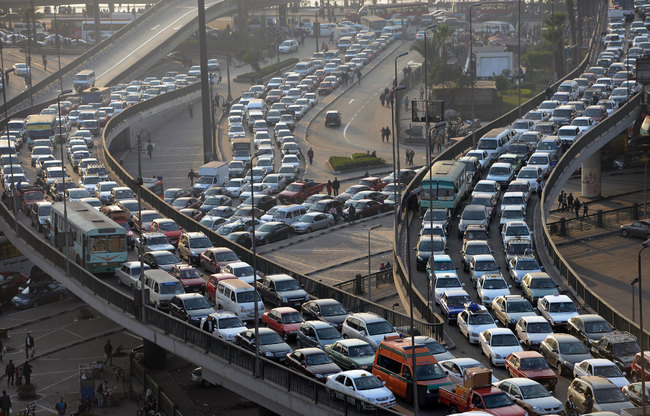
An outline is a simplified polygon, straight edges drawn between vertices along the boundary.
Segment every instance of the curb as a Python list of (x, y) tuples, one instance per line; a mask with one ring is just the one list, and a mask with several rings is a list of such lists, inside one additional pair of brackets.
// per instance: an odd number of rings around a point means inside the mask
[[(333, 269), (349, 264), (356, 262), (363, 259), (367, 259), (367, 254), (353, 259), (346, 260), (333, 266), (325, 267), (318, 269), (305, 273), (305, 275), (312, 275), (327, 270)], [(373, 253), (371, 253), (371, 256), (384, 254), (389, 253), (393, 251), (392, 249), (388, 249)], [(377, 304), (377, 299), (373, 301)], [(336, 285), (331, 285), (334, 286)]]
[[(88, 306), (84, 304), (75, 308), (66, 310), (63, 310), (57, 313), (48, 315), (39, 319), (39, 323), (46, 319), (57, 317), (69, 312), (83, 308)], [(11, 331), (21, 328), (29, 324), (31, 324), (34, 322), (23, 322), (25, 323), (16, 324), (15, 326), (11, 327), (3, 328), (4, 330)]]
[(618, 234), (619, 230), (613, 230), (589, 236), (585, 236), (584, 238), (576, 238), (561, 242), (556, 242), (556, 247), (561, 247), (579, 242), (591, 241), (602, 238), (608, 236)]

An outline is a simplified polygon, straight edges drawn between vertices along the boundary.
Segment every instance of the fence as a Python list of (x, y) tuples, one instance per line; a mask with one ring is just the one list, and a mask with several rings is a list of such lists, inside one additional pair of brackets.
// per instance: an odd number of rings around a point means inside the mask
[(615, 227), (625, 222), (639, 219), (640, 205), (636, 203), (634, 205), (627, 207), (604, 211), (600, 210), (595, 213), (575, 218), (563, 219), (556, 221), (547, 223), (549, 233), (553, 235), (568, 236), (575, 232), (581, 232), (585, 231)]
[(132, 353), (129, 360), (130, 368), (130, 377), (134, 377), (142, 384), (144, 393), (150, 388), (152, 394), (152, 398), (158, 403), (158, 409), (168, 416), (183, 416), (169, 397), (163, 391), (161, 387), (157, 384), (153, 378), (146, 374), (144, 367), (138, 362)]
[[(368, 284), (368, 276), (363, 276), (359, 275), (352, 279), (334, 284), (333, 286), (343, 291), (357, 295), (366, 293)], [(388, 269), (370, 274), (370, 285), (378, 288), (382, 284), (393, 283), (393, 277), (392, 268)]]

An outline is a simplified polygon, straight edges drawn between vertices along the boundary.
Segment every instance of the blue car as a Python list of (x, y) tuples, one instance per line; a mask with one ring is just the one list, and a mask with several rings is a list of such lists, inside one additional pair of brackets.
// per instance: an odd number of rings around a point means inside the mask
[(456, 322), (458, 313), (462, 312), (466, 307), (467, 303), (471, 302), (470, 295), (464, 290), (458, 289), (448, 291), (443, 294), (439, 301), (443, 314), (447, 319), (448, 323), (452, 323)]

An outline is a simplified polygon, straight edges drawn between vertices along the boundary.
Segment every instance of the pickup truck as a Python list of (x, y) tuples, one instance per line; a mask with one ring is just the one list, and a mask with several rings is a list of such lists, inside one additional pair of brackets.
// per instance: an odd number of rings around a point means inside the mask
[(301, 203), (305, 201), (309, 197), (322, 191), (325, 185), (324, 183), (317, 183), (310, 180), (298, 181), (292, 183), (283, 191), (277, 196), (282, 204)]
[(441, 387), (439, 390), (439, 402), (447, 406), (449, 413), (455, 413), (479, 410), (489, 413), (495, 416), (522, 416), (526, 415), (526, 411), (522, 408), (514, 403), (504, 391), (498, 388), (488, 384), (489, 385), (479, 386), (468, 389), (458, 385), (454, 387)]
[(37, 186), (22, 186), (18, 192), (21, 200), (22, 211), (28, 216), (32, 206), (37, 202), (45, 201), (45, 196), (44, 192), (42, 188)]

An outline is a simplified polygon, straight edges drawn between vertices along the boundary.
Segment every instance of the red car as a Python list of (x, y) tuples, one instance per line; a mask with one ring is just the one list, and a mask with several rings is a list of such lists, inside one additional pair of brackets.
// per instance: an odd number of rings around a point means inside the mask
[(331, 94), (334, 88), (333, 84), (331, 82), (327, 81), (322, 81), (324, 82), (321, 82), (318, 88), (318, 94), (321, 95), (326, 95)]
[(368, 186), (371, 190), (377, 191), (381, 191), (387, 184), (388, 183), (382, 181), (380, 178), (376, 177), (367, 177), (360, 180), (359, 184), (362, 185)]
[[(631, 375), (634, 380), (641, 381), (641, 352), (638, 352), (635, 356), (631, 368)], [(650, 351), (645, 351), (645, 380), (650, 382)]]
[(553, 392), (557, 383), (557, 376), (555, 372), (549, 365), (543, 355), (536, 351), (524, 351), (511, 353), (505, 360), (505, 366), (511, 377), (519, 377), (531, 379), (536, 381), (543, 385), (548, 391)]
[(210, 275), (206, 284), (206, 296), (209, 300), (216, 301), (216, 288), (219, 282), (223, 280), (232, 279), (238, 279), (234, 274), (226, 273), (218, 273)]
[(597, 123), (607, 118), (607, 112), (606, 108), (602, 105), (591, 105), (583, 112), (583, 116), (587, 116), (591, 118), (595, 123)]
[(178, 240), (182, 232), (182, 228), (173, 220), (168, 218), (160, 218), (153, 220), (149, 231), (158, 232), (163, 232), (169, 241), (173, 246), (177, 246)]
[(209, 248), (200, 254), (200, 263), (204, 270), (213, 272), (214, 273), (219, 273), (222, 267), (228, 264), (241, 261), (238, 257), (231, 249), (223, 247)]
[(278, 307), (264, 313), (262, 318), (262, 322), (282, 336), (285, 341), (296, 339), (300, 324), (305, 321), (305, 320), (301, 313), (295, 309), (290, 307)]
[(186, 293), (199, 293), (204, 294), (206, 290), (206, 283), (199, 273), (194, 267), (182, 264), (178, 264), (173, 266), (169, 273), (170, 274), (181, 282)]
[(268, 92), (266, 98), (266, 103), (268, 104), (272, 104), (280, 101), (283, 96), (284, 95), (282, 91), (278, 89), (273, 89)]

